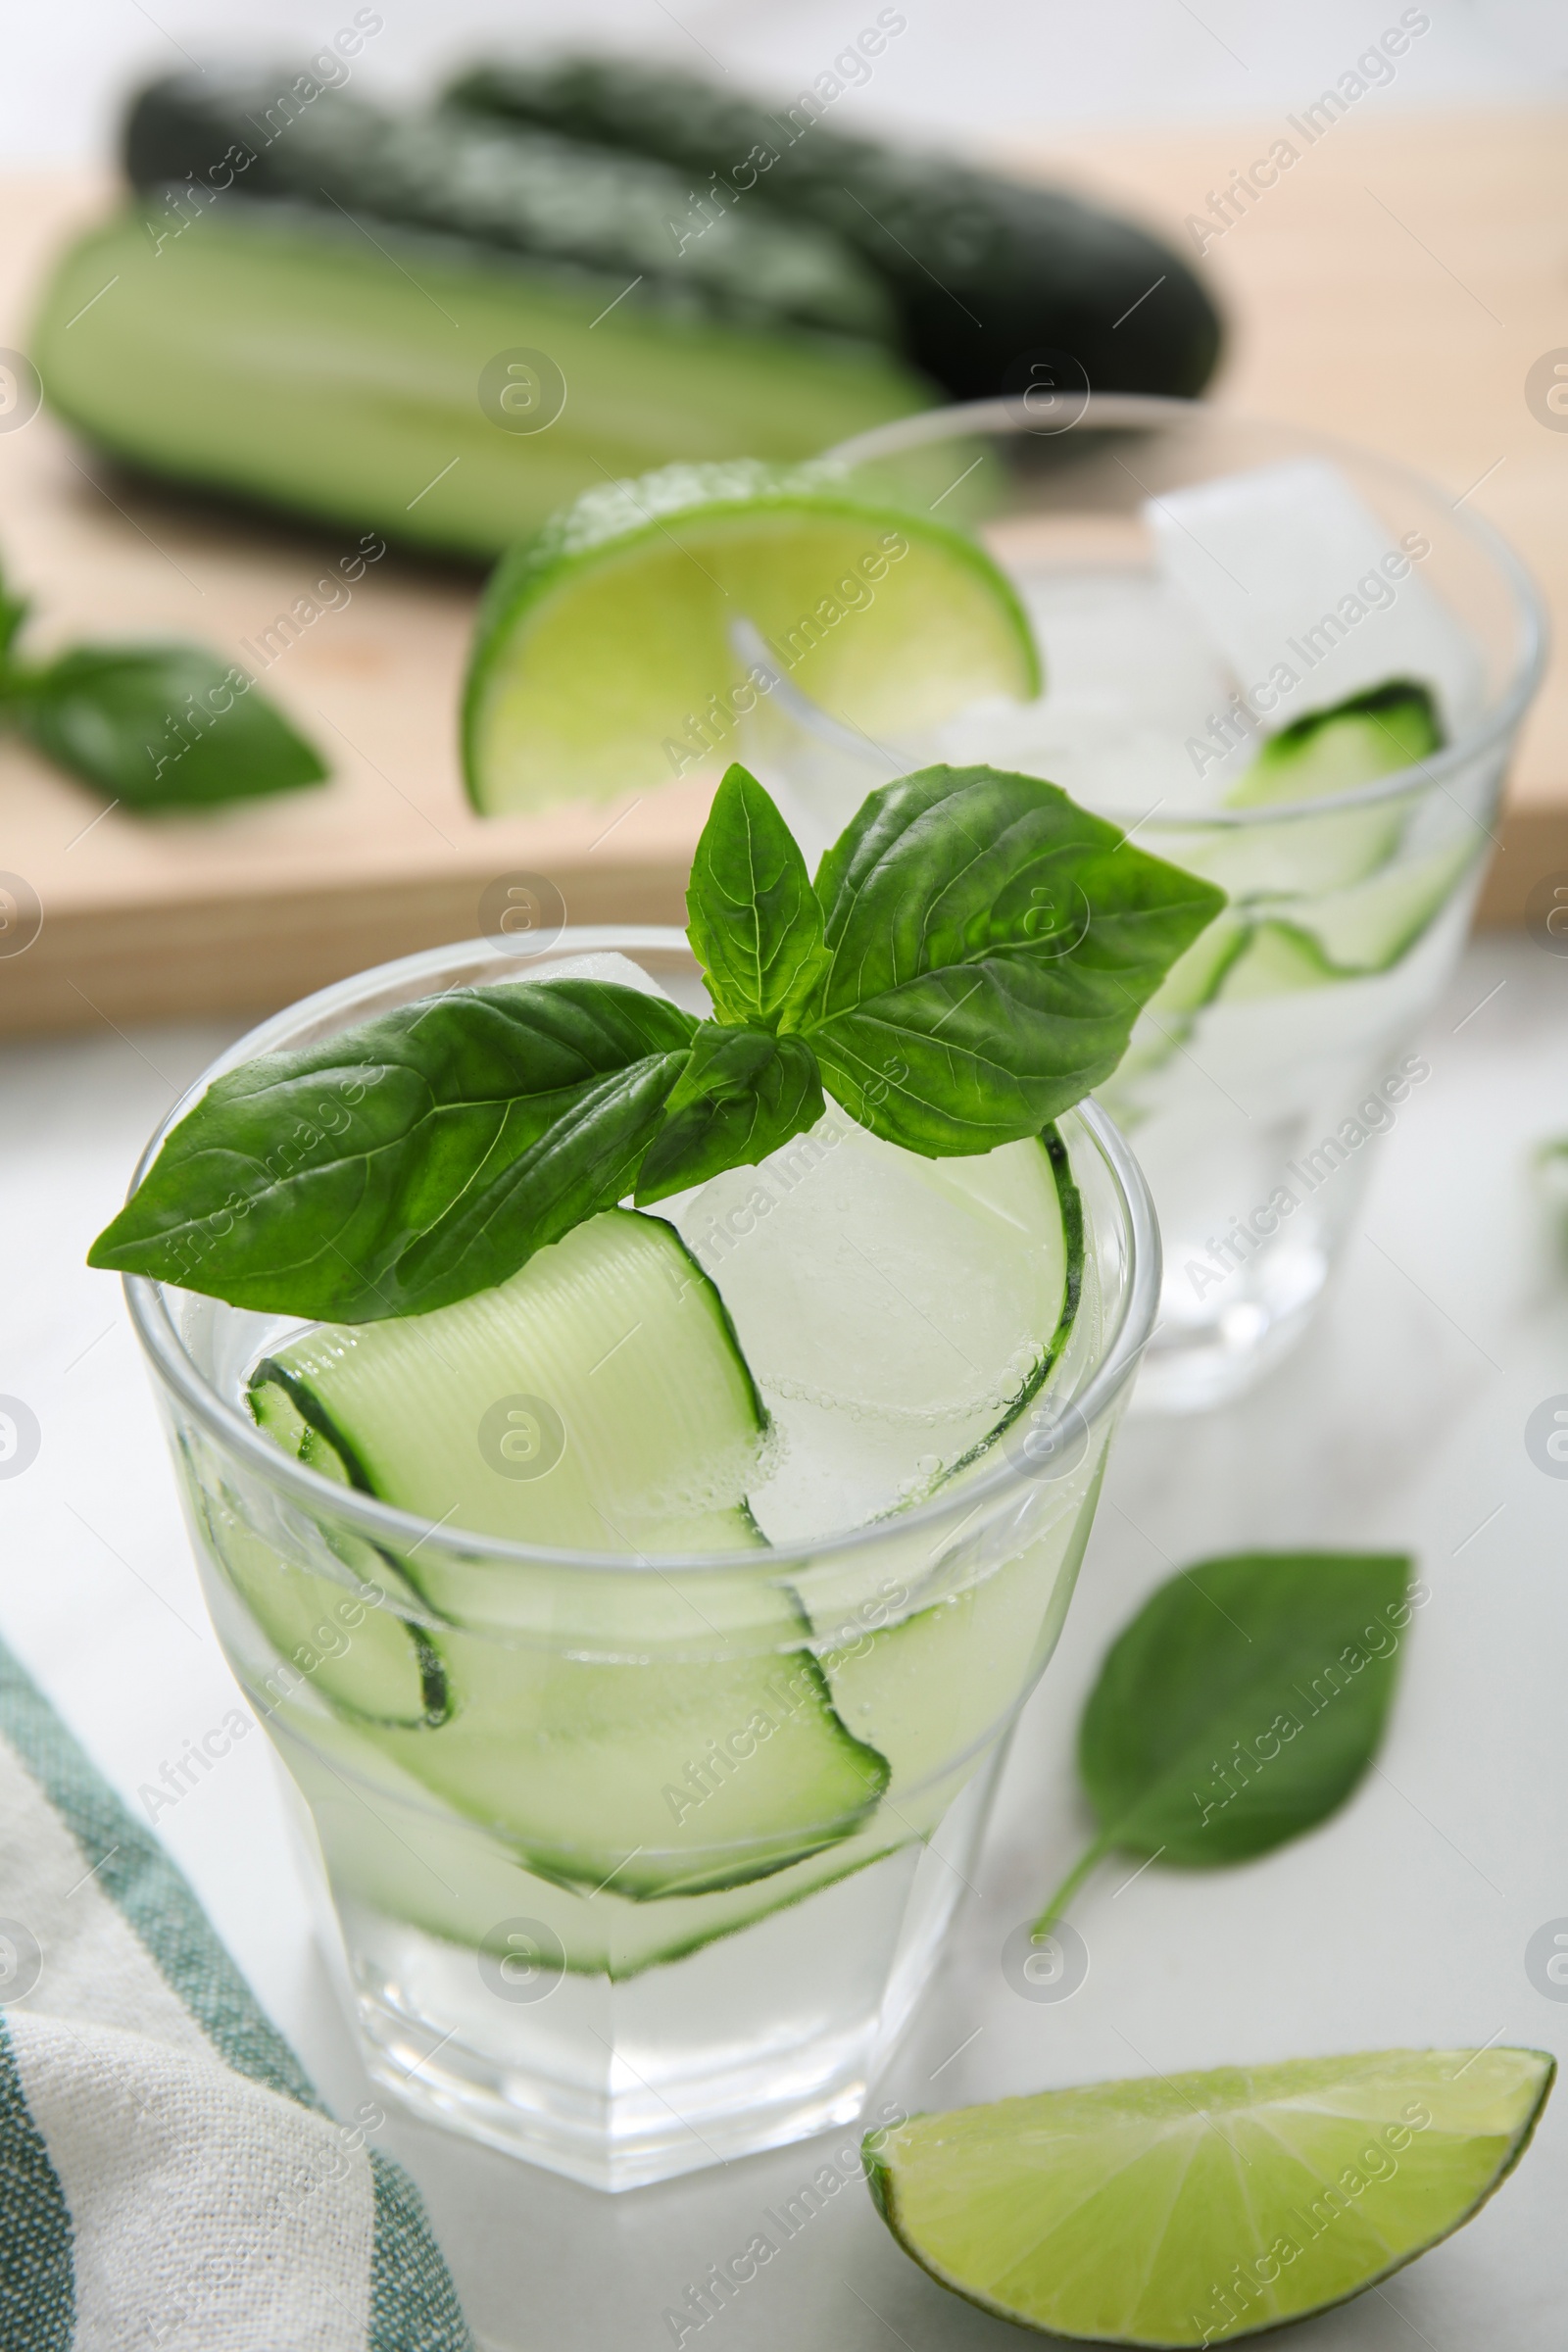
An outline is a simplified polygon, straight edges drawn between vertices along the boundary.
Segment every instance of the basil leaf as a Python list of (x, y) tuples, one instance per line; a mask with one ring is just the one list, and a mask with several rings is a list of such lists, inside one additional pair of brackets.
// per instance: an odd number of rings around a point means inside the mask
[(203, 1291), (241, 1306), (356, 1323), (427, 1310), (505, 1281), (537, 1250), (628, 1194), (698, 1025), (677, 1006), (616, 984), (565, 979), (459, 991), (405, 1006), (301, 1052), (263, 1056), (218, 1079), (170, 1137), (140, 1188), (94, 1245), (88, 1262)]
[(1174, 962), (1225, 904), (1224, 893), (1139, 850), (1113, 825), (1079, 808), (1054, 785), (988, 767), (924, 769), (870, 795), (817, 870), (829, 962), (803, 1028), (832, 1093), (856, 1118), (886, 1139), (930, 1156), (979, 1152), (1034, 1133), (1110, 1075), (1125, 1052), (1133, 1022)]
[(1222, 1866), (1255, 1857), (1313, 1828), (1346, 1801), (1364, 1776), (1381, 1739), (1396, 1686), (1399, 1645), (1411, 1613), (1409, 1557), (1397, 1554), (1328, 1552), (1236, 1554), (1200, 1563), (1162, 1584), (1110, 1646), (1080, 1722), (1079, 1771), (1102, 1829), (1042, 1918), (1049, 1922), (1093, 1862), (1112, 1848), (1185, 1867)]
[(31, 609), (30, 600), (12, 595), (0, 579), (0, 694), (9, 694), (14, 684), (10, 659), (12, 647)]
[(148, 648), (78, 647), (43, 669), (20, 672), (13, 678), (11, 713), (23, 734), (46, 756), (130, 808), (208, 806), (319, 782), (328, 773), (322, 760), (242, 671), (196, 646), (168, 645)]
[(821, 1081), (810, 1049), (799, 1038), (705, 1023), (698, 1031), (689, 1063), (668, 1098), (662, 1126), (642, 1161), (635, 1198), (640, 1205), (704, 1183), (729, 1168), (756, 1163), (817, 1121), (825, 1109)]
[(768, 794), (743, 766), (732, 764), (722, 779), (695, 854), (688, 902), (690, 943), (704, 968), (719, 1021), (768, 1030), (796, 1025), (791, 1017), (810, 993), (824, 964), (822, 912), (799, 846)]

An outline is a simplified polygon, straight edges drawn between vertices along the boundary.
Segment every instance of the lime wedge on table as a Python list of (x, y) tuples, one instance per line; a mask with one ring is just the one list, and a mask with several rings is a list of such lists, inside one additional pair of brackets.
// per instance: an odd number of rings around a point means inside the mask
[(940, 2283), (1016, 2324), (1090, 2341), (1171, 2347), (1225, 2341), (1306, 2316), (1362, 2291), (1469, 2220), (1522, 2154), (1549, 2090), (1556, 2063), (1543, 2052), (1502, 2047), (1476, 2051), (1392, 2051), (1103, 2083), (915, 2118), (866, 2141), (872, 2193), (898, 2240)]
[(982, 694), (1030, 698), (1040, 691), (1039, 660), (1026, 616), (1011, 587), (977, 542), (916, 511), (862, 502), (824, 467), (785, 468), (747, 461), (674, 467), (592, 489), (501, 563), (481, 608), (465, 693), (464, 739), (467, 791), (484, 813), (526, 809), (568, 797), (605, 801), (736, 756), (736, 688), (746, 704), (749, 661), (734, 649), (733, 624), (745, 620), (760, 635), (772, 665), (838, 721), (872, 735), (929, 727)]

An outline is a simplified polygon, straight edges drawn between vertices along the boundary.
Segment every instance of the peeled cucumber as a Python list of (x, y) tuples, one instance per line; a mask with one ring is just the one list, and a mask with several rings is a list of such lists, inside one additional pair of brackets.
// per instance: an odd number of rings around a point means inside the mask
[[(758, 455), (794, 460), (927, 402), (921, 383), (876, 345), (819, 334), (792, 321), (739, 323), (627, 291), (635, 272), (594, 272), (392, 222), (358, 223), (335, 210), (228, 193), (173, 236), (138, 204), (70, 246), (47, 287), (28, 346), (57, 413), (119, 458), (177, 480), (334, 521), (348, 530), (491, 558), (593, 484), (676, 461)], [(513, 430), (500, 419), (502, 390), (540, 398), (538, 429)]]

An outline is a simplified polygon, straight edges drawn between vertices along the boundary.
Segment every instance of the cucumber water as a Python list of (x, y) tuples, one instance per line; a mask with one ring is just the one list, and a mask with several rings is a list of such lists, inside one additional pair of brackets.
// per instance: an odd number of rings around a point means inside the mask
[[(646, 1213), (617, 1208), (579, 1226), (498, 1288), (422, 1316), (305, 1330), (263, 1354), (248, 1379), (250, 1411), (270, 1440), (314, 1470), (426, 1522), (562, 1551), (669, 1561), (642, 1576), (458, 1562), (417, 1539), (342, 1557), (389, 1597), (279, 1717), (322, 1812), (343, 1811), (322, 1777), (398, 1806), (392, 1841), (361, 1820), (340, 1864), (368, 1902), (390, 1902), (399, 1852), (424, 1854), (412, 1904), (424, 1933), (472, 1942), (491, 1899), (549, 1919), (570, 1971), (629, 1975), (699, 1949), (930, 1835), (1054, 1642), (1082, 1544), (1058, 1535), (956, 1575), (939, 1605), (931, 1558), (881, 1553), (878, 1578), (827, 1563), (769, 1574), (772, 1543), (872, 1521), (971, 1473), (1057, 1363), (1075, 1326), (1083, 1282), (1082, 1213), (1056, 1131), (973, 1160), (919, 1161), (830, 1112), (819, 1128), (764, 1161)], [(217, 1527), (210, 1535), (257, 1624), (286, 1659), (323, 1616), (329, 1581), (289, 1574)]]

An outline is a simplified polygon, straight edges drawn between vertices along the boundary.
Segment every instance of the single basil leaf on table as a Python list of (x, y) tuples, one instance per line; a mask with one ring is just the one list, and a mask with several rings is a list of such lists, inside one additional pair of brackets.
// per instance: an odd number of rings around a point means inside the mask
[(732, 764), (722, 779), (695, 854), (687, 901), (690, 943), (704, 969), (719, 1022), (769, 1030), (797, 1025), (792, 1017), (808, 995), (824, 963), (822, 911), (798, 844), (768, 794), (743, 766)]
[(10, 712), (21, 732), (45, 756), (130, 808), (208, 807), (320, 782), (328, 772), (319, 756), (237, 666), (226, 664), (200, 647), (174, 644), (149, 647), (77, 647), (44, 668), (13, 673)]
[(706, 1023), (698, 1031), (687, 1067), (667, 1099), (662, 1122), (641, 1164), (635, 1198), (640, 1205), (676, 1194), (736, 1166), (754, 1165), (821, 1118), (825, 1105), (820, 1078), (809, 1048), (800, 1038)]
[(1080, 1719), (1078, 1769), (1100, 1826), (1098, 1837), (1041, 1916), (1043, 1930), (1097, 1860), (1112, 1849), (1191, 1869), (1235, 1863), (1262, 1854), (1314, 1827), (1346, 1801), (1367, 1771), (1383, 1734), (1396, 1686), (1402, 1632), (1409, 1623), (1411, 1560), (1404, 1554), (1328, 1552), (1242, 1553), (1200, 1563), (1161, 1584), (1112, 1644)]
[(689, 1053), (697, 1021), (674, 1005), (618, 984), (568, 979), (460, 991), (404, 1006), (302, 1051), (262, 1056), (219, 1078), (171, 1135), (142, 1184), (91, 1249), (90, 1264), (172, 1282), (248, 1307), (353, 1323), (428, 1310), (503, 1282), (541, 1248), (625, 1196)]
[(1224, 893), (1135, 847), (1116, 826), (1078, 808), (1054, 785), (990, 767), (922, 769), (870, 795), (819, 866), (815, 889), (825, 910), (826, 971), (798, 1026), (810, 1042), (829, 1089), (855, 1117), (886, 1139), (928, 1156), (978, 1153), (1037, 1132), (1110, 1075), (1126, 1050), (1133, 1022), (1172, 965), (1225, 904)]

